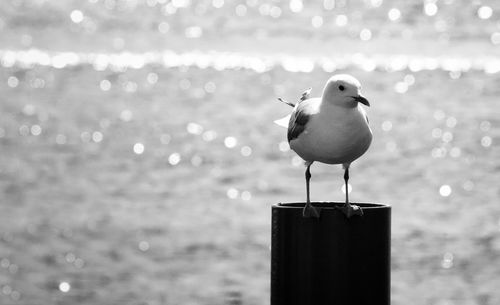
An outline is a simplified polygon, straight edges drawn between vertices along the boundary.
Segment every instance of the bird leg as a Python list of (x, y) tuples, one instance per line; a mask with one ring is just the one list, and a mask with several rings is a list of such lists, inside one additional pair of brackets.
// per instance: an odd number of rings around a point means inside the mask
[(349, 167), (346, 167), (344, 174), (345, 188), (345, 193), (346, 197), (345, 204), (349, 204), (349, 200), (348, 193), (349, 195), (348, 188), (349, 172)]
[(349, 218), (355, 215), (357, 215), (362, 216), (363, 214), (362, 208), (356, 205), (351, 205), (349, 201), (348, 190), (349, 170), (349, 166), (345, 166), (344, 178), (345, 184), (345, 191), (346, 197), (345, 204), (342, 206), (337, 208), (339, 209), (345, 214), (347, 218)]
[(303, 217), (307, 217), (307, 218), (311, 217), (318, 218), (320, 217), (320, 210), (312, 205), (310, 201), (310, 177), (311, 179), (310, 167), (312, 163), (308, 163), (307, 166), (305, 174), (306, 182), (306, 193), (307, 199), (306, 204), (303, 210)]

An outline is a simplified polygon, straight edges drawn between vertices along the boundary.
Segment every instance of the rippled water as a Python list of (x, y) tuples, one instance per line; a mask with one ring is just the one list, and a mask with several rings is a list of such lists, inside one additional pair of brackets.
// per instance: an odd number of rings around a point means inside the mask
[[(393, 205), (392, 304), (498, 305), (500, 301), (498, 285), (500, 243), (499, 178), (499, 119), (500, 39), (499, 4), (493, 1), (442, 0), (409, 2), (381, 0), (268, 1), (116, 0), (61, 1), (15, 0), (0, 3), (0, 149), (0, 304), (266, 304), (269, 298), (269, 207), (273, 202), (304, 199), (303, 160), (290, 150), (285, 132), (271, 123), (290, 110), (275, 98), (298, 98), (302, 90), (312, 86), (315, 96), (331, 73), (352, 73), (360, 79), (373, 107), (368, 109), (374, 141), (368, 153), (354, 164), (349, 191), (353, 199), (387, 202)], [(346, 190), (338, 168), (314, 164), (311, 195), (318, 200), (338, 200)], [(312, 49), (324, 42), (336, 53), (293, 52), (312, 42)], [(393, 39), (400, 49), (372, 52), (368, 51)], [(337, 37), (354, 43), (360, 53), (349, 47), (337, 49)], [(296, 39), (283, 46), (274, 39), (292, 35)], [(433, 41), (445, 42), (454, 55), (436, 47)], [(248, 38), (247, 45), (238, 46), (238, 51), (223, 51)], [(477, 55), (483, 46), (487, 55), (469, 56), (471, 44)]]

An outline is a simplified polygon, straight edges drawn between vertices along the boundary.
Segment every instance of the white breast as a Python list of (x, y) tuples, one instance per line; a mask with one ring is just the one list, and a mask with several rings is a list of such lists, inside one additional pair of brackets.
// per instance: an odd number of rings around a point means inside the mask
[(318, 114), (313, 116), (308, 122), (305, 131), (298, 138), (291, 141), (290, 146), (297, 154), (307, 161), (317, 161), (329, 164), (338, 164), (349, 163), (355, 160), (365, 153), (371, 144), (372, 138), (372, 133), (366, 121), (364, 112), (360, 105), (358, 108), (350, 109), (337, 107), (324, 109)]

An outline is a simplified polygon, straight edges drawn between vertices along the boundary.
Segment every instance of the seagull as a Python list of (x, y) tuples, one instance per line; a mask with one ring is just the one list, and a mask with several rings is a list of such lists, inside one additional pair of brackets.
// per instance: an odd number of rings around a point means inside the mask
[(310, 181), (311, 177), (310, 168), (315, 161), (327, 164), (342, 164), (344, 170), (345, 192), (345, 205), (338, 207), (348, 218), (356, 215), (363, 216), (363, 211), (359, 206), (350, 204), (348, 193), (349, 168), (351, 163), (367, 152), (372, 140), (372, 134), (367, 115), (360, 103), (370, 107), (369, 101), (361, 93), (361, 83), (351, 75), (339, 74), (329, 78), (323, 90), (322, 96), (318, 98), (310, 98), (311, 88), (307, 89), (296, 104), (291, 103), (279, 98), (281, 102), (293, 107), (292, 114), (274, 122), (288, 129), (287, 136), (290, 148), (305, 160), (306, 196), (307, 200), (303, 212), (303, 216), (319, 218), (320, 214), (319, 208), (313, 206), (310, 201)]

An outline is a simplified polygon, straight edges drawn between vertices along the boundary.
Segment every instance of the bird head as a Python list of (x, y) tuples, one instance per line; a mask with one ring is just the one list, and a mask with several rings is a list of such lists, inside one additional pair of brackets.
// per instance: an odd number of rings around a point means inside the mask
[(366, 98), (361, 94), (361, 85), (359, 81), (351, 75), (345, 74), (339, 74), (331, 77), (327, 82), (323, 91), (323, 98), (322, 96), (324, 102), (348, 108), (352, 108), (357, 107), (358, 103), (361, 103), (367, 106), (370, 106), (370, 104)]

